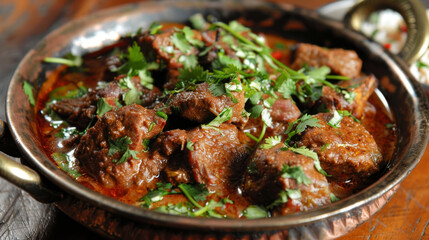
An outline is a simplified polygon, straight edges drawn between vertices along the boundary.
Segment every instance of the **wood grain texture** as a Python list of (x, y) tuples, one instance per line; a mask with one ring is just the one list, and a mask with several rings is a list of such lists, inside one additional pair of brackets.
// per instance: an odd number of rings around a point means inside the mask
[[(64, 23), (73, 19), (89, 15), (99, 10), (131, 2), (139, 2), (134, 0), (0, 0), (0, 118), (5, 119), (4, 111), (6, 88), (10, 78), (19, 61), (27, 51), (48, 32)], [(344, 240), (359, 239), (429, 239), (429, 150), (427, 149), (421, 161), (401, 185), (397, 193), (385, 207), (367, 222), (340, 239)], [(63, 214), (52, 205), (46, 205), (37, 202), (24, 193), (0, 178), (0, 239), (100, 239), (100, 237), (71, 220)], [(287, 2), (302, 7), (314, 9), (333, 0), (292, 0), (286, 1), (270, 0), (274, 2)], [(8, 144), (0, 142), (0, 150), (11, 150)]]

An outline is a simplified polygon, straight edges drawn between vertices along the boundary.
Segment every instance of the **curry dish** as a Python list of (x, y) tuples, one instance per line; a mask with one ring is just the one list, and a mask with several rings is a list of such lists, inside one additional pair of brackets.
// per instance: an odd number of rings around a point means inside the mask
[(362, 61), (354, 50), (329, 49), (306, 43), (300, 43), (270, 34), (255, 33), (237, 21), (227, 23), (206, 21), (198, 14), (190, 19), (192, 27), (169, 23), (162, 24), (154, 23), (148, 28), (121, 38), (117, 43), (81, 57), (45, 58), (46, 64), (62, 63), (57, 69), (51, 72), (39, 92), (36, 102), (39, 132), (44, 144), (44, 150), (57, 165), (77, 181), (89, 188), (128, 204), (166, 213), (198, 217), (237, 218), (256, 218), (278, 216), (325, 206), (349, 196), (371, 184), (386, 167), (396, 141), (395, 124), (374, 92), (378, 83), (374, 75), (361, 73)]

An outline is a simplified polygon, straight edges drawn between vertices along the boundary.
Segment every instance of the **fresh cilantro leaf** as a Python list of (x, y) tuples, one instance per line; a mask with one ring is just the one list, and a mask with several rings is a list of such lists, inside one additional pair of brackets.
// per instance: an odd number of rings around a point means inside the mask
[(191, 210), (193, 206), (188, 202), (184, 202), (186, 203), (182, 203), (174, 204), (170, 203), (166, 206), (162, 206), (155, 209), (155, 211), (156, 211), (169, 214), (177, 215), (192, 216), (192, 212)]
[(419, 60), (419, 61), (416, 62), (416, 64), (419, 69), (422, 68), (429, 68), (429, 66), (426, 62), (425, 64), (424, 62)]
[(23, 88), (24, 92), (27, 96), (31, 105), (33, 106), (35, 105), (35, 101), (33, 93), (33, 88), (34, 90), (33, 86), (26, 81), (24, 81), (23, 84)]
[(186, 144), (186, 148), (190, 151), (194, 151), (194, 143), (192, 141), (188, 141)]
[(285, 178), (292, 178), (296, 180), (298, 185), (304, 183), (302, 184), (308, 185), (312, 183), (312, 182), (305, 174), (301, 166), (293, 166), (291, 167), (285, 164), (284, 163), (282, 170), (281, 169), (282, 177)]
[(150, 139), (143, 139), (142, 143), (144, 151), (143, 149), (143, 151), (146, 152), (149, 150)]
[(300, 189), (287, 189), (285, 190), (287, 194), (287, 195), (289, 198), (294, 200), (302, 198), (301, 197), (301, 193)]
[(118, 164), (122, 163), (126, 161), (131, 157), (132, 157), (137, 160), (136, 154), (139, 152), (132, 150), (131, 151), (128, 147), (132, 142), (129, 136), (124, 136), (120, 138), (115, 140), (110, 140), (109, 138), (109, 146), (110, 146), (107, 156), (111, 156), (117, 153), (122, 153), (122, 155), (119, 161), (115, 159), (111, 160), (117, 164)]
[(346, 110), (337, 110), (338, 114), (339, 114), (343, 117), (346, 117), (347, 116), (352, 118), (355, 122), (359, 123), (361, 122), (348, 111)]
[(98, 116), (102, 117), (104, 114), (105, 113), (111, 110), (112, 110), (112, 106), (109, 105), (105, 100), (105, 98), (100, 98), (97, 103), (97, 110), (96, 112)]
[(149, 28), (149, 34), (151, 35), (155, 35), (160, 33), (161, 32), (161, 28), (163, 27), (162, 25), (156, 22), (153, 22)]
[(178, 60), (179, 62), (183, 63), (183, 65), (185, 69), (195, 68), (198, 64), (198, 60), (196, 55), (181, 55)]
[(51, 156), (60, 168), (71, 176), (76, 178), (81, 176), (82, 175), (80, 172), (78, 167), (76, 163), (70, 159), (69, 155), (63, 153), (55, 152), (57, 153), (53, 153)]
[(329, 125), (334, 128), (338, 128), (340, 126), (341, 120), (344, 118), (338, 113), (339, 112), (335, 110), (333, 114), (333, 117), (329, 120), (328, 125)]
[(195, 38), (194, 37), (194, 31), (190, 28), (187, 26), (185, 26), (182, 30), (185, 36), (185, 38), (190, 44), (200, 48), (203, 47), (204, 47), (204, 43), (201, 41)]
[(77, 131), (76, 127), (65, 127), (60, 129), (60, 132), (56, 133), (55, 136), (56, 137), (63, 139), (67, 139), (71, 136), (77, 134), (79, 134), (79, 131)]
[(208, 71), (203, 69), (200, 65), (198, 65), (192, 68), (184, 68), (179, 70), (179, 75), (178, 77), (179, 81), (176, 85), (175, 88), (176, 90), (180, 89), (184, 90), (190, 87), (192, 87), (199, 83), (205, 82), (208, 78)]
[(168, 119), (168, 115), (164, 112), (160, 110), (159, 109), (156, 113), (156, 115), (166, 120)]
[(296, 129), (297, 134), (304, 132), (307, 127), (320, 127), (319, 120), (319, 119), (315, 117), (310, 115), (305, 114), (299, 119), (299, 123), (297, 125), (295, 131)]
[(142, 202), (143, 202), (141, 206), (147, 208), (151, 208), (152, 204), (152, 203), (160, 201), (164, 198), (164, 196), (168, 195), (171, 193), (177, 193), (173, 191), (171, 191), (172, 187), (172, 184), (170, 183), (157, 183), (157, 189), (148, 191), (148, 193), (139, 200)]
[(254, 93), (250, 96), (250, 98), (249, 99), (252, 104), (254, 105), (258, 104), (262, 97), (262, 95), (263, 93), (259, 91), (258, 91)]
[(340, 198), (338, 198), (335, 194), (331, 193), (330, 194), (330, 198), (331, 202), (335, 202), (340, 200)]
[(317, 171), (328, 177), (330, 177), (322, 168), (320, 164), (320, 162), (317, 153), (303, 146), (299, 148), (292, 148), (294, 147), (287, 148), (294, 152), (308, 157), (312, 158), (314, 162), (314, 165)]
[(243, 215), (248, 219), (265, 218), (267, 218), (269, 215), (267, 211), (267, 210), (260, 206), (256, 205), (250, 205), (243, 211)]
[(191, 52), (192, 48), (192, 47), (188, 42), (183, 32), (175, 32), (170, 38), (175, 47), (179, 49), (182, 53), (187, 54)]
[(272, 97), (270, 97), (268, 98), (263, 101), (264, 106), (267, 108), (272, 108), (272, 106), (276, 100), (276, 98)]
[(232, 108), (228, 107), (226, 107), (218, 116), (209, 123), (201, 126), (206, 127), (218, 127), (223, 123), (230, 120), (232, 118), (233, 110)]
[(80, 56), (76, 56), (70, 53), (63, 58), (52, 57), (48, 57), (44, 58), (43, 62), (54, 63), (63, 64), (68, 66), (71, 67), (79, 67), (81, 66), (83, 62), (81, 57)]
[(267, 149), (269, 149), (275, 146), (280, 143), (281, 143), (282, 139), (281, 141), (281, 136), (275, 136), (271, 137), (265, 138), (265, 143), (260, 146), (260, 148)]
[(288, 202), (288, 198), (287, 193), (285, 190), (283, 190), (279, 192), (279, 197), (275, 200), (269, 205), (268, 204), (267, 209), (273, 209), (278, 206), (284, 203), (286, 203)]
[(188, 199), (193, 205), (201, 209), (203, 207), (197, 202), (205, 201), (207, 196), (209, 195), (209, 193), (207, 189), (204, 184), (189, 185), (183, 183), (178, 185), (179, 188), (182, 192)]
[(223, 84), (217, 83), (213, 83), (215, 84), (211, 84), (209, 87), (210, 92), (215, 96), (218, 97), (222, 95), (226, 94), (225, 85)]
[(206, 23), (206, 22), (202, 14), (201, 13), (197, 13), (197, 14), (192, 15), (189, 20), (194, 28), (198, 30), (202, 30), (205, 29)]
[(88, 89), (87, 88), (83, 86), (81, 82), (77, 83), (79, 84), (74, 84), (74, 83), (63, 86), (56, 88), (49, 93), (49, 99), (51, 100), (55, 100), (72, 99), (81, 97), (88, 93)]
[(141, 102), (140, 98), (140, 94), (141, 94), (136, 87), (129, 76), (126, 77), (119, 80), (119, 85), (120, 85), (122, 89), (130, 89), (122, 95), (122, 98), (124, 102), (126, 105), (130, 105), (135, 103), (139, 104)]
[(215, 61), (212, 62), (212, 68), (218, 70), (223, 69), (228, 66), (231, 65), (232, 65), (239, 69), (242, 69), (242, 65), (239, 59), (235, 59), (231, 57), (224, 54), (225, 53), (220, 52), (219, 54), (218, 52), (218, 56)]
[(329, 147), (330, 145), (331, 144), (327, 143), (325, 144), (321, 147), (320, 151), (323, 151)]
[(249, 115), (253, 118), (258, 118), (261, 114), (263, 110), (263, 106), (261, 105), (256, 105), (252, 107), (249, 111), (251, 115)]
[(271, 112), (267, 109), (266, 108), (262, 110), (261, 115), (262, 120), (266, 126), (271, 127), (273, 126), (273, 124), (271, 116)]

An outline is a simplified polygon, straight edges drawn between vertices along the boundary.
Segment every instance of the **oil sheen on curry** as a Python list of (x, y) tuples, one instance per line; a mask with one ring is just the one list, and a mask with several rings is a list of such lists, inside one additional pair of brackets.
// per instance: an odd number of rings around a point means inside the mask
[(89, 188), (128, 204), (166, 213), (198, 217), (233, 218), (260, 218), (278, 216), (322, 207), (349, 196), (371, 184), (385, 169), (396, 141), (394, 123), (374, 92), (378, 84), (375, 76), (361, 72), (362, 61), (354, 50), (330, 49), (304, 43), (300, 43), (269, 34), (255, 33), (237, 21), (208, 23), (198, 14), (191, 18), (191, 25), (153, 23), (149, 28), (122, 38), (115, 44), (81, 57), (47, 58), (46, 62), (62, 63), (56, 70), (50, 73), (39, 93), (36, 103), (40, 136), (45, 144), (44, 150), (56, 164), (78, 182)]

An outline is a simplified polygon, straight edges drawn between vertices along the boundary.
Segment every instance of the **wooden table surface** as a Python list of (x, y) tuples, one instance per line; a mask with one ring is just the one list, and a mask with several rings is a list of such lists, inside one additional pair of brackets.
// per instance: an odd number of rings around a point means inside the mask
[[(134, 0), (14, 0), (0, 0), (0, 110), (0, 118), (5, 119), (4, 108), (4, 101), (7, 85), (17, 64), (27, 51), (36, 44), (38, 40), (52, 30), (68, 21), (90, 14), (101, 9), (112, 7), (131, 2), (138, 2)], [(412, 172), (401, 184), (396, 194), (381, 211), (374, 215), (371, 219), (340, 239), (429, 239), (429, 150), (427, 150), (420, 162)], [(24, 193), (0, 178), (0, 239), (99, 239), (100, 237), (71, 220), (53, 206), (39, 203)], [(289, 2), (301, 7), (315, 9), (334, 0), (289, 0)], [(17, 155), (11, 146), (10, 142), (0, 141), (1, 149), (13, 155)], [(429, 0), (424, 3), (429, 7)]]

